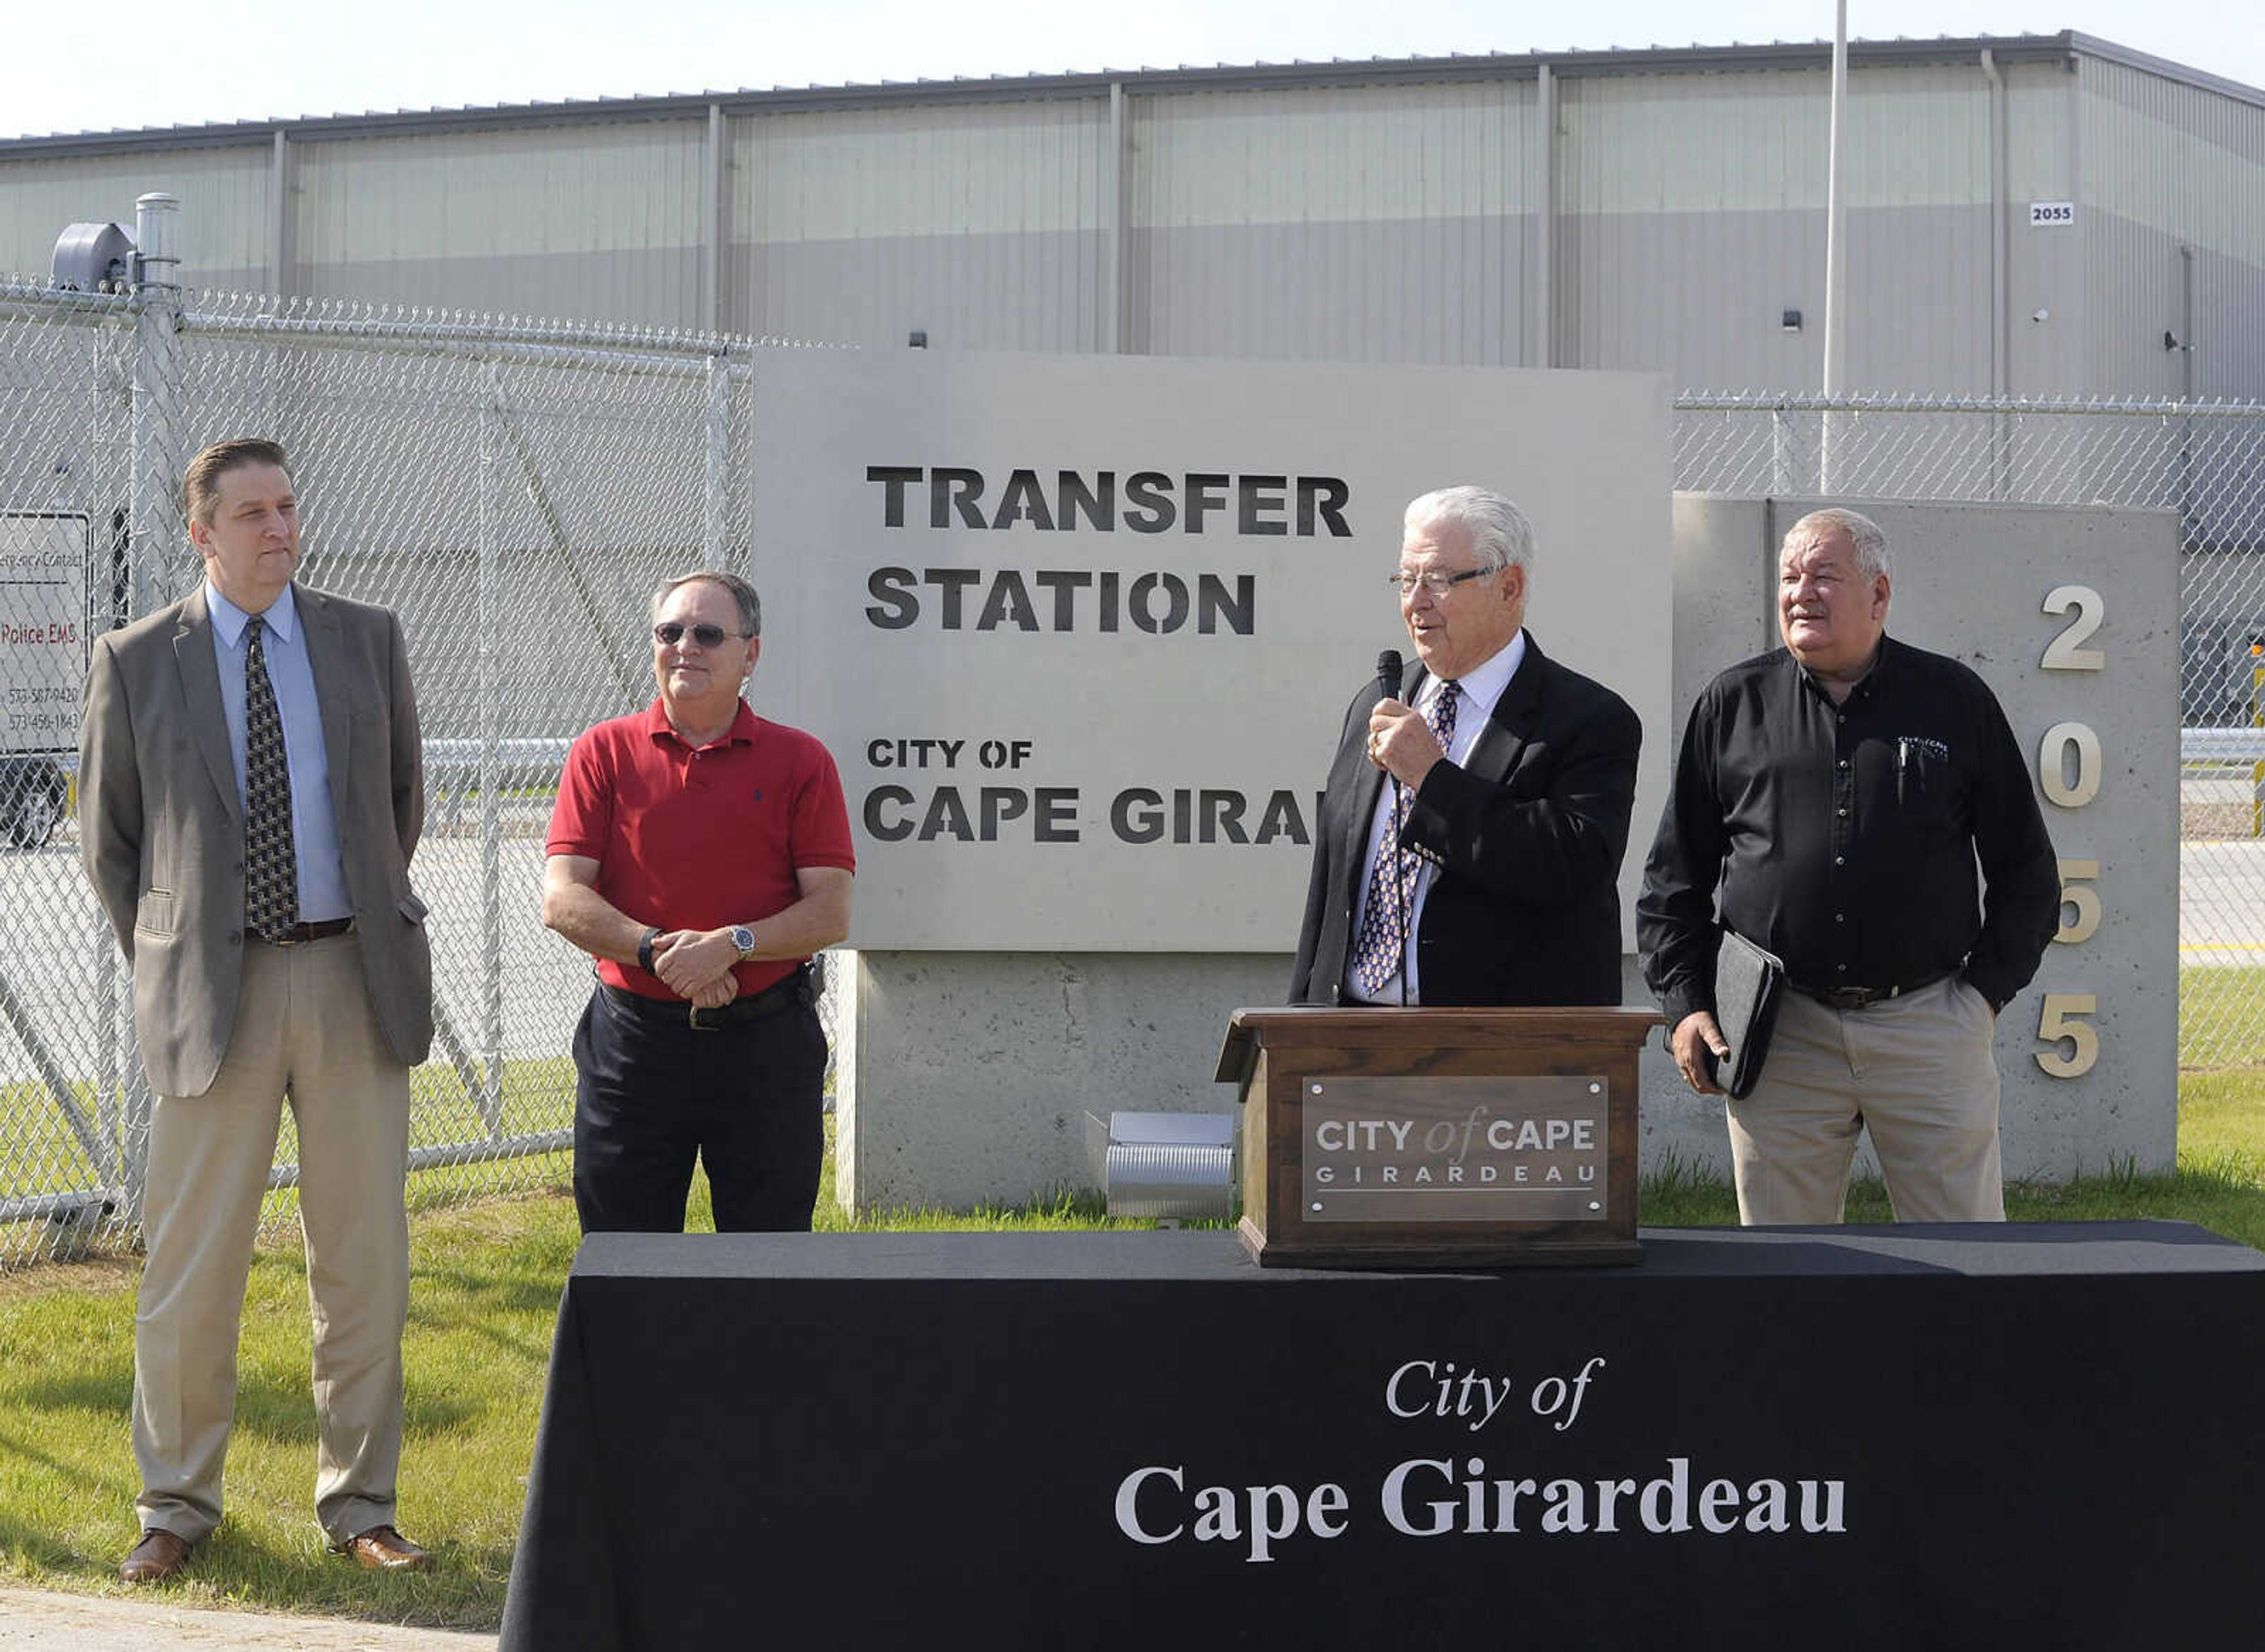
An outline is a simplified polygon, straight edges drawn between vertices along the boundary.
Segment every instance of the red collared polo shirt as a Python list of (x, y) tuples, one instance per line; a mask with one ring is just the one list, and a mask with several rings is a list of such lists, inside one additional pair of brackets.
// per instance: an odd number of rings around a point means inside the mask
[[(758, 717), (743, 701), (726, 736), (697, 750), (676, 735), (657, 697), (645, 712), (601, 722), (577, 739), (567, 757), (546, 841), (546, 852), (596, 860), (596, 891), (627, 917), (666, 930), (716, 928), (736, 923), (760, 923), (801, 898), (795, 873), (805, 867), (855, 870), (853, 841), (838, 770), (824, 746), (804, 731)], [(599, 960), (601, 979), (641, 995), (674, 1001), (678, 996), (656, 977), (630, 964)], [(742, 963), (735, 967), (742, 997), (791, 974), (797, 959)]]

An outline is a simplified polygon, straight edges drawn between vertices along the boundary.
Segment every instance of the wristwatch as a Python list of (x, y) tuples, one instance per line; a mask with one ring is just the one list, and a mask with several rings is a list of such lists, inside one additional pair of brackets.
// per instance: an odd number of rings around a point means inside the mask
[(639, 967), (648, 974), (654, 972), (653, 945), (663, 932), (659, 927), (651, 927), (645, 931), (638, 944), (637, 956)]
[(756, 937), (752, 926), (734, 925), (729, 930), (729, 939), (737, 950), (739, 962), (746, 962), (754, 958), (756, 948)]

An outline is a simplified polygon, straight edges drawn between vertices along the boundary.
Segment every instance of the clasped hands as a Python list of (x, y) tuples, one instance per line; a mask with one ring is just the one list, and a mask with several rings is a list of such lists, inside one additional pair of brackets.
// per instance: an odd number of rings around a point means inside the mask
[(713, 1009), (732, 1001), (739, 990), (733, 966), (739, 961), (727, 928), (706, 931), (684, 930), (666, 932), (653, 942), (653, 972), (671, 989), (699, 1009)]
[(1419, 787), (1434, 765), (1446, 755), (1424, 717), (1409, 705), (1393, 697), (1380, 701), (1371, 713), (1366, 753), (1370, 761), (1411, 789)]

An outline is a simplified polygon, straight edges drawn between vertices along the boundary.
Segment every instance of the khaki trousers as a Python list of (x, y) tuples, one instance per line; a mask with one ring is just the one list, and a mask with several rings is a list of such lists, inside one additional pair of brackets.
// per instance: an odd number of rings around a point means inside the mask
[(1759, 1081), (1749, 1097), (1726, 1104), (1741, 1222), (1747, 1226), (1840, 1223), (1858, 1134), (1868, 1128), (1898, 1221), (1970, 1222), (2004, 1220), (1999, 1126), (1999, 1081), (1992, 1048), (1994, 1017), (1978, 991), (1956, 978), (1858, 1010), (1837, 1011), (1788, 987)]
[(333, 1543), (393, 1520), (402, 1421), (401, 1340), (406, 1315), (408, 1269), (404, 1187), (408, 1110), (407, 1073), (384, 1041), (369, 1006), (358, 942), (351, 934), (287, 948), (247, 942), (237, 1020), (219, 1075), (204, 1095), (157, 1098), (152, 1112), (143, 1224), (147, 1256), (136, 1310), (133, 1441), (144, 1488), (136, 1506), (142, 1525), (199, 1541), (221, 1520), (222, 1467), (237, 1392), (236, 1352), (249, 1266), (285, 1096), (293, 1109), (299, 1140), (300, 1198), (313, 1328), (313, 1392), (319, 1437), (315, 1511)]

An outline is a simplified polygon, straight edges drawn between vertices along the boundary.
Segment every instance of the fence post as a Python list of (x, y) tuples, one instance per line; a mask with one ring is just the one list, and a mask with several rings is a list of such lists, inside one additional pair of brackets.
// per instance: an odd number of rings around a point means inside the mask
[[(127, 575), (129, 617), (138, 617), (157, 608), (170, 593), (169, 563), (183, 555), (184, 528), (178, 491), (184, 469), (182, 388), (178, 340), (181, 310), (178, 196), (152, 192), (137, 198), (134, 292), (135, 345), (130, 423), (130, 531)], [(120, 1161), (124, 1216), (138, 1230), (145, 1190), (151, 1096), (141, 1066), (129, 1002), (120, 1017), (127, 1045), (118, 1064), (125, 1092)]]
[(162, 571), (167, 559), (180, 555), (183, 532), (178, 491), (184, 468), (181, 449), (181, 390), (178, 338), (182, 308), (178, 273), (178, 199), (168, 193), (152, 193), (137, 199), (134, 305), (135, 343), (131, 410), (132, 515), (129, 580), (131, 616), (138, 617), (158, 606), (170, 589)]
[(1799, 491), (1794, 474), (1793, 462), (1793, 439), (1787, 406), (1781, 403), (1771, 410), (1772, 455), (1772, 473), (1771, 491), (1774, 497), (1786, 497)]
[(497, 592), (501, 528), (499, 489), (502, 378), (493, 360), (486, 364), (489, 393), (483, 399), (479, 429), (479, 539), (476, 579), (476, 608), (478, 635), (477, 702), (479, 708), (479, 748), (482, 984), (480, 1029), (480, 1093), (475, 1099), (492, 1137), (502, 1135), (503, 1037), (502, 935), (500, 879), (501, 845), (499, 747), (501, 713), (497, 659), (499, 605)]
[(707, 356), (705, 417), (703, 421), (704, 453), (703, 568), (725, 569), (730, 453), (730, 374), (726, 353), (719, 347)]

